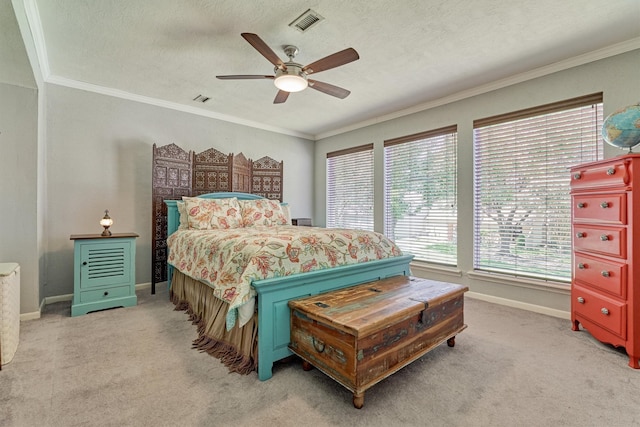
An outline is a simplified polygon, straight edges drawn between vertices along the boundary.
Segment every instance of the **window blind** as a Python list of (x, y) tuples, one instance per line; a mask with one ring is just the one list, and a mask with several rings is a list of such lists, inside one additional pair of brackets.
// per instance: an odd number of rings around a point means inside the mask
[(571, 207), (569, 166), (602, 159), (602, 141), (600, 135), (603, 120), (602, 97), (601, 93), (480, 120), (474, 121), (474, 269), (562, 282), (571, 282)]
[(384, 233), (398, 244), (402, 250), (414, 255), (416, 260), (420, 260), (447, 265), (457, 265), (457, 175), (456, 170), (457, 128), (456, 125), (385, 141), (384, 146)]
[(363, 229), (373, 231), (374, 227), (374, 181), (373, 158), (373, 143), (327, 154), (327, 227)]

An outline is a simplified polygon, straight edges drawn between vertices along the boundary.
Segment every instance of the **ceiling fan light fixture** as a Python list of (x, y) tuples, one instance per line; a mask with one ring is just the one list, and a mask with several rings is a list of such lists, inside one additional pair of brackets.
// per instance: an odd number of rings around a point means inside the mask
[(275, 86), (280, 90), (288, 92), (299, 92), (307, 88), (308, 84), (307, 79), (303, 76), (301, 71), (296, 70), (297, 67), (287, 65), (287, 70), (277, 70), (274, 82)]

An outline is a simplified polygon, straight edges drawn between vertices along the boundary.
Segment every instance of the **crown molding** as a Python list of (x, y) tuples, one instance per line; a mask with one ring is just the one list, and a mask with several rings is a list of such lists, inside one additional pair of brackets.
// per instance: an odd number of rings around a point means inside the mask
[(314, 140), (313, 135), (307, 134), (288, 129), (271, 126), (260, 123), (202, 109), (182, 104), (145, 96), (124, 91), (88, 83), (53, 75), (50, 75), (45, 81), (52, 84), (77, 89), (100, 94), (129, 100), (174, 110), (210, 118), (281, 134), (302, 138), (310, 140)]
[(499, 80), (432, 101), (401, 110), (330, 131), (314, 135), (316, 141), (369, 126), (412, 114), (430, 109), (513, 85), (599, 60), (634, 50), (640, 49), (640, 37), (638, 37), (584, 54)]
[[(351, 125), (314, 135), (283, 128), (271, 126), (261, 123), (186, 105), (162, 100), (53, 75), (51, 73), (38, 8), (35, 0), (23, 0), (26, 16), (35, 47), (37, 57), (44, 82), (130, 100), (242, 125), (263, 130), (316, 141), (369, 126), (398, 118), (461, 100), (578, 66), (634, 50), (640, 48), (640, 37), (635, 38), (581, 55), (499, 80), (435, 100), (419, 104), (412, 107), (356, 123)], [(15, 2), (20, 0), (11, 0)]]
[(150, 97), (70, 79), (52, 74), (50, 68), (39, 12), (35, 0), (24, 0), (23, 2), (30, 32), (32, 36), (43, 80), (46, 83), (67, 87), (129, 100), (201, 116), (272, 132), (302, 138), (309, 140), (314, 140), (313, 135), (288, 129), (271, 126), (265, 124), (186, 105)]

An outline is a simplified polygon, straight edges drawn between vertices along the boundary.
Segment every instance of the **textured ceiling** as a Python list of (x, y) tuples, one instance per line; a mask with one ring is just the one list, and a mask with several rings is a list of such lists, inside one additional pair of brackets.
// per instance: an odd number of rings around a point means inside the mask
[[(108, 1), (24, 0), (37, 6), (28, 16), (29, 24), (42, 34), (41, 46), (35, 45), (41, 59), (47, 61), (45, 80), (65, 84), (87, 84), (202, 110), (204, 114), (309, 137), (323, 136), (429, 103), (545, 67), (599, 51), (619, 53), (640, 47), (640, 0), (539, 0), (533, 1), (469, 0), (275, 0), (112, 0)], [(349, 89), (352, 93), (344, 101), (310, 89), (291, 95), (285, 104), (273, 105), (276, 89), (270, 80), (218, 80), (216, 74), (273, 74), (273, 66), (239, 35), (243, 32), (256, 33), (284, 60), (283, 45), (294, 44), (301, 50), (295, 60), (303, 65), (348, 47), (356, 49), (361, 57), (358, 61), (314, 75), (315, 79)], [(292, 28), (288, 24), (310, 7), (326, 18), (304, 34)], [(212, 98), (203, 105), (191, 99), (200, 94)]]

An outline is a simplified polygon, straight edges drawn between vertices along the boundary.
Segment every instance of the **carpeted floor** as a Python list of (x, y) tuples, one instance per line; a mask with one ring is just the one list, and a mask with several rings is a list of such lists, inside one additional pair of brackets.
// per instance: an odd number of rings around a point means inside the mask
[(298, 359), (275, 365), (273, 378), (261, 383), (255, 373), (247, 376), (229, 373), (215, 358), (189, 348), (197, 333), (184, 312), (175, 312), (164, 291), (152, 296), (147, 288), (138, 292), (139, 300), (137, 307), (113, 309), (70, 318), (70, 301), (48, 305), (41, 319), (22, 322), (18, 350), (13, 360), (0, 371), (0, 426), (428, 426), (640, 426), (640, 371), (628, 368), (626, 353), (593, 340), (586, 331), (572, 332), (568, 321), (466, 298), (465, 321), (470, 326), (457, 337), (454, 349), (444, 344), (367, 391), (363, 410), (353, 408), (351, 393), (317, 370), (304, 372)]

